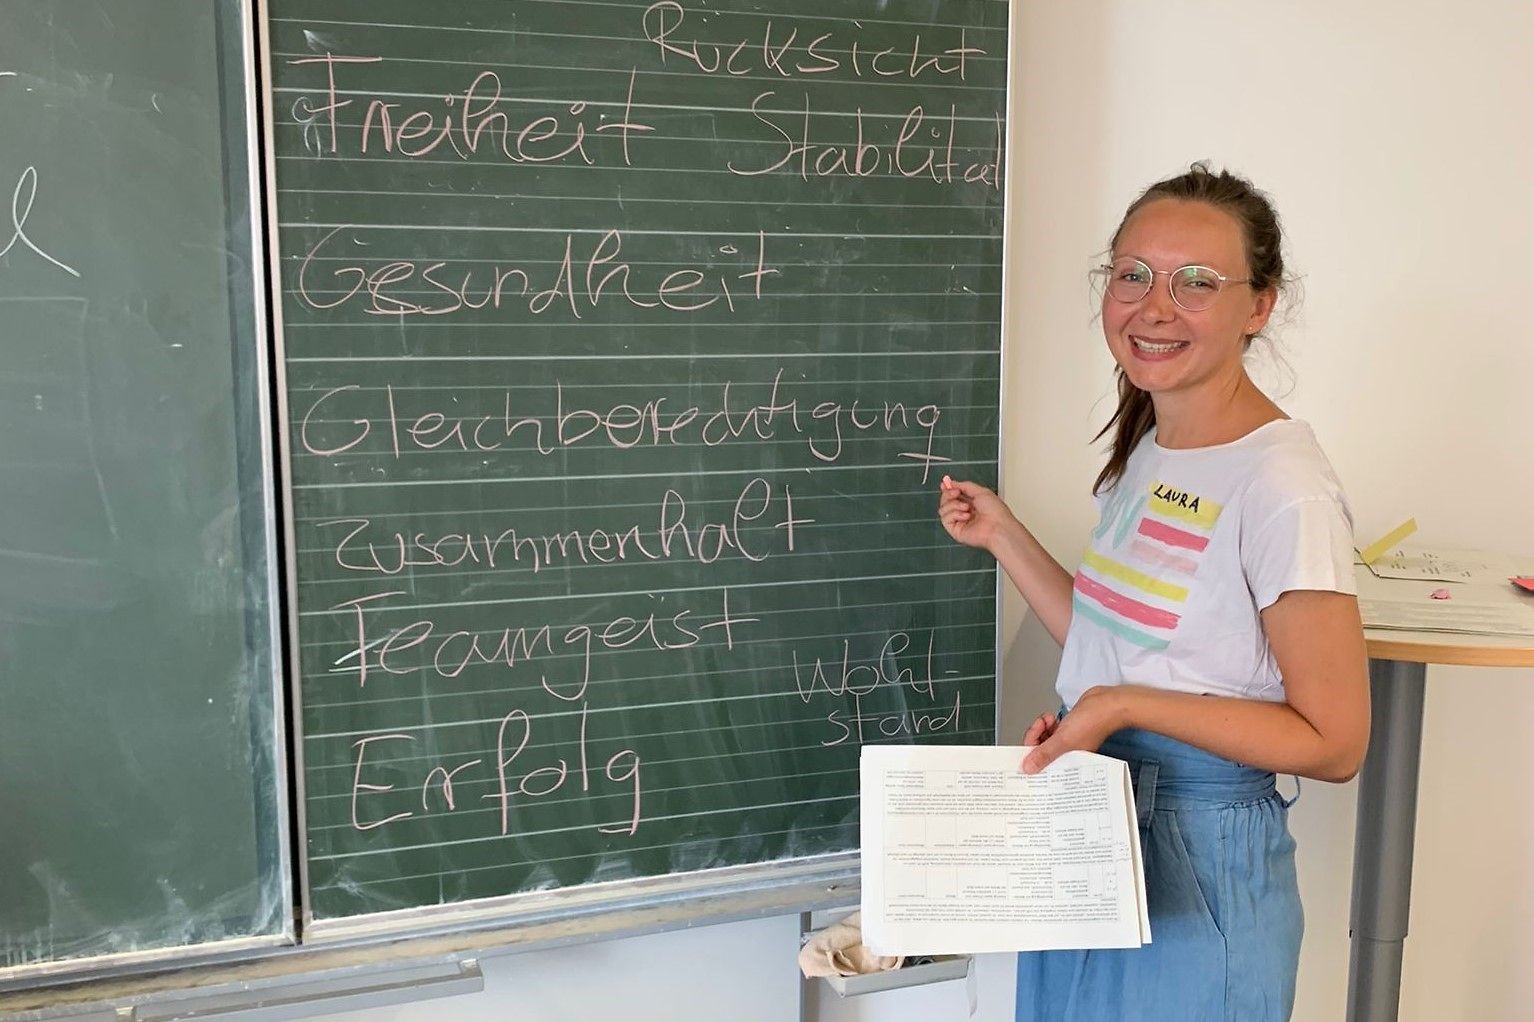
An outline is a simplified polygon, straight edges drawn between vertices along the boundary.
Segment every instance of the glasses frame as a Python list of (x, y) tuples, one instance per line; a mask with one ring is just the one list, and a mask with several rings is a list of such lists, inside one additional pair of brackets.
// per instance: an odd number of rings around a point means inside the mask
[[(1131, 300), (1118, 298), (1112, 294), (1114, 263), (1102, 264), (1092, 271), (1092, 275), (1102, 277), (1104, 281), (1104, 294), (1118, 303), (1133, 305), (1145, 300), (1155, 288), (1156, 277), (1165, 275), (1168, 279), (1167, 286), (1169, 297), (1179, 308), (1189, 312), (1200, 312), (1212, 307), (1228, 284), (1251, 284), (1251, 278), (1235, 278), (1221, 274), (1212, 268), (1201, 264), (1189, 264), (1169, 270), (1154, 270), (1144, 261), (1134, 257), (1122, 257), (1131, 260), (1149, 274), (1150, 279), (1142, 296)], [(1192, 309), (1181, 301), (1171, 283), (1173, 276), (1188, 270), (1198, 270), (1206, 272), (1220, 282), (1208, 305)]]

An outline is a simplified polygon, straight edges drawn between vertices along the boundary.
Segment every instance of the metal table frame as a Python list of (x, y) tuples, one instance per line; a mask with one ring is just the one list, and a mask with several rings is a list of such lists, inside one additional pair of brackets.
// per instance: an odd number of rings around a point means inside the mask
[(1371, 740), (1359, 778), (1350, 918), (1351, 949), (1348, 986), (1347, 1022), (1390, 1022), (1398, 1016), (1402, 957), (1408, 925), (1426, 677), (1426, 663), (1370, 659)]

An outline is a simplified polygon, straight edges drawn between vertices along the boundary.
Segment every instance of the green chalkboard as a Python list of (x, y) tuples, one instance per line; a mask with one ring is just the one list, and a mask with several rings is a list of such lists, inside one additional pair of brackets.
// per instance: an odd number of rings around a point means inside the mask
[(1007, 3), (994, 0), (814, 2), (681, 2), (273, 0), (268, 12), (285, 410), (295, 572), (306, 915), (317, 924), (513, 894), (794, 860), (856, 849), (858, 747), (872, 741), (992, 742), (995, 724), (995, 565), (945, 539), (933, 515), (942, 474), (994, 479), (997, 452)]
[(0, 16), (0, 606), (0, 981), (110, 956), (149, 957), (217, 943), (279, 940), (290, 927), (286, 807), (280, 790), (278, 684), (274, 652), (271, 489), (262, 393), (264, 341), (257, 328), (245, 66), (246, 14), (237, 3), (178, 0), (137, 3), (12, 0)]

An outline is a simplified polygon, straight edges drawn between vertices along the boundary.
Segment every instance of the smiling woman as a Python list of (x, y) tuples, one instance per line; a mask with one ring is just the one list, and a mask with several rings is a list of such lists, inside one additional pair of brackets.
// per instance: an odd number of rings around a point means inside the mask
[(1353, 586), (1351, 517), (1339, 483), (1308, 426), (1289, 418), (1249, 379), (1242, 356), (1270, 319), (1284, 276), (1279, 225), (1268, 199), (1242, 178), (1195, 164), (1188, 173), (1151, 186), (1130, 206), (1112, 240), (1110, 263), (1103, 268), (1102, 329), (1117, 366), (1119, 404), (1100, 436), (1111, 436), (1111, 453), (1095, 484), (1101, 519), (1074, 576), (1053, 559), (992, 491), (973, 483), (944, 480), (938, 514), (953, 539), (991, 551), (1063, 650), (1057, 689), (1065, 710), (1040, 715), (1023, 738), (1026, 772), (1037, 772), (1069, 749), (1097, 750), (1129, 762), (1136, 789), (1153, 944), (1134, 950), (1028, 953), (1018, 959), (1018, 1019), (1237, 1018), (1262, 1022), (1288, 1018), (1293, 1004), (1302, 922), (1287, 809), (1274, 784), (1275, 771), (1342, 781), (1356, 773), (1366, 747), (1369, 712), (1363, 638)]

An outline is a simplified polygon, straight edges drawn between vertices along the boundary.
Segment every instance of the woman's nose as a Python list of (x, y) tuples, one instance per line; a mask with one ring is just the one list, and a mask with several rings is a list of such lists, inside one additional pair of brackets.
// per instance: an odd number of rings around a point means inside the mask
[(1140, 316), (1149, 322), (1168, 322), (1177, 316), (1177, 307), (1172, 298), (1169, 286), (1156, 281), (1141, 301)]

